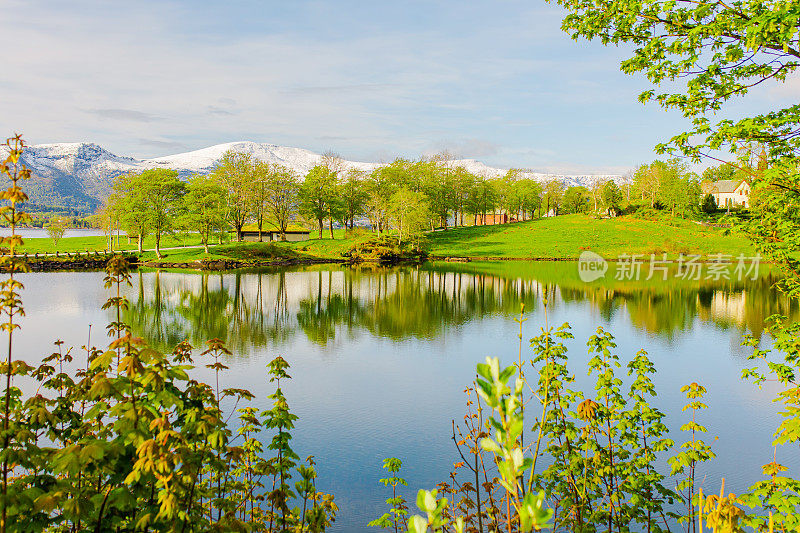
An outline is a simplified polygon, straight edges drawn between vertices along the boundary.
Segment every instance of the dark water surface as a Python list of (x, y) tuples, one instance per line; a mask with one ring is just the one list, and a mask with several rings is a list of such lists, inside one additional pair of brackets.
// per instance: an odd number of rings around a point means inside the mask
[[(671, 280), (580, 282), (575, 263), (532, 263), (510, 262), (383, 269), (322, 267), (216, 274), (137, 272), (127, 293), (132, 305), (126, 317), (136, 332), (164, 350), (187, 338), (195, 347), (214, 337), (225, 339), (233, 353), (223, 385), (248, 388), (257, 395), (256, 407), (264, 407), (273, 387), (267, 383), (265, 364), (278, 354), (290, 361), (292, 380), (284, 389), (292, 410), (299, 416), (293, 443), (299, 456), (316, 455), (320, 490), (334, 493), (341, 510), (335, 531), (367, 531), (366, 522), (383, 514), (388, 493), (379, 483), (382, 458), (393, 456), (403, 459), (410, 500), (419, 488), (432, 488), (446, 477), (457, 456), (450, 438), (451, 422), (465, 413), (464, 389), (473, 379), (475, 365), (489, 355), (509, 364), (518, 357), (518, 326), (514, 321), (522, 302), (526, 304), (525, 340), (537, 334), (545, 319), (541, 298), (549, 296), (547, 318), (552, 326), (569, 321), (576, 338), (569, 342), (570, 362), (582, 386), (589, 387), (585, 377), (586, 341), (599, 325), (615, 334), (623, 364), (644, 347), (656, 364), (657, 406), (668, 414), (668, 425), (676, 429), (685, 418), (680, 387), (695, 380), (707, 387), (710, 409), (701, 416), (713, 436), (717, 459), (701, 473), (705, 490), (717, 490), (724, 475), (728, 489), (737, 492), (762, 477), (760, 466), (772, 460), (771, 434), (779, 421), (771, 387), (758, 388), (740, 379), (741, 369), (753, 366), (740, 342), (743, 332), (762, 336), (765, 317), (777, 312), (798, 319), (798, 309), (770, 287), (775, 280), (766, 275), (754, 281)], [(77, 348), (86, 343), (91, 323), (93, 344), (103, 344), (108, 315), (99, 308), (109, 294), (102, 287), (102, 273), (24, 274), (26, 316), (19, 338), (17, 356), (33, 361), (52, 351), (52, 340), (61, 339)], [(797, 476), (798, 458), (780, 450), (777, 458)], [(677, 430), (672, 437), (683, 442)]]

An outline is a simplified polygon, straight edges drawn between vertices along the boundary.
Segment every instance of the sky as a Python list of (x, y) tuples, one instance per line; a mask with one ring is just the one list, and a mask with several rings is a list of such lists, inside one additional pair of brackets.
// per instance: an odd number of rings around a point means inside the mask
[[(680, 115), (637, 102), (637, 94), (650, 86), (645, 78), (621, 74), (618, 63), (631, 51), (573, 39), (560, 30), (563, 9), (540, 0), (370, 2), (341, 0), (315, 1), (78, 1), (0, 0), (0, 49), (4, 50), (0, 80), (0, 137), (20, 131), (29, 143), (93, 142), (118, 155), (147, 158), (194, 150), (220, 143), (246, 140), (332, 152), (352, 160), (382, 162), (446, 150), (459, 157), (478, 159), (489, 165), (563, 173), (620, 173), (657, 157), (652, 147), (686, 128)], [(796, 100), (800, 83), (764, 90), (768, 101)]]

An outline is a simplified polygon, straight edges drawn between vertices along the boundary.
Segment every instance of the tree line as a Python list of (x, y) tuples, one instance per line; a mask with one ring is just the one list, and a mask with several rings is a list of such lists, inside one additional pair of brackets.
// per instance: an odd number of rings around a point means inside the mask
[(303, 177), (287, 167), (254, 159), (250, 154), (228, 151), (209, 175), (194, 174), (184, 183), (173, 170), (154, 169), (117, 176), (102, 212), (106, 226), (111, 230), (121, 230), (138, 242), (140, 250), (145, 237), (152, 234), (159, 257), (162, 235), (180, 229), (198, 233), (206, 249), (211, 241), (232, 229), (241, 242), (244, 227), (251, 223), (257, 227), (261, 241), (265, 227), (276, 230), (284, 241), (290, 223), (295, 222), (315, 229), (320, 239), (326, 231), (333, 239), (335, 225), (352, 229), (358, 220), (366, 220), (376, 232), (394, 231), (400, 240), (413, 238), (426, 230), (536, 218), (574, 213), (592, 213), (607, 216), (620, 215), (627, 207), (643, 205), (669, 209), (673, 215), (686, 216), (700, 206), (700, 180), (679, 160), (659, 161), (639, 166), (629, 180), (596, 179), (590, 186), (567, 186), (560, 180), (538, 181), (513, 168), (497, 178), (472, 173), (445, 154), (413, 160), (400, 158), (370, 171), (349, 167), (337, 155), (327, 154)]

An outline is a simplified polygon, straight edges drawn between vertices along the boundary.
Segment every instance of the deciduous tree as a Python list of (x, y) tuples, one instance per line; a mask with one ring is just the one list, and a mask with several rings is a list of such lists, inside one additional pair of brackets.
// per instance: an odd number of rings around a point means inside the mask
[(226, 218), (235, 229), (238, 241), (242, 241), (242, 229), (252, 215), (254, 210), (253, 194), (254, 184), (254, 163), (250, 154), (242, 153), (230, 150), (224, 154), (211, 174), (226, 191)]
[(185, 221), (187, 227), (199, 233), (205, 252), (209, 253), (209, 241), (215, 231), (222, 231), (225, 225), (225, 206), (226, 194), (224, 189), (213, 177), (201, 175), (193, 175), (189, 180), (186, 187), (187, 191), (184, 198), (185, 208)]

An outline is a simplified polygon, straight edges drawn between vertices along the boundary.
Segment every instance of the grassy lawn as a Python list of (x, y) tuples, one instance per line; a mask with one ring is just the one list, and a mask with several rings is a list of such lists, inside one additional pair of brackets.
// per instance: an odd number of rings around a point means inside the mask
[[(667, 254), (673, 258), (682, 253), (706, 255), (717, 253), (751, 256), (756, 253), (745, 237), (736, 234), (726, 235), (724, 229), (701, 226), (690, 221), (669, 218), (658, 221), (629, 217), (599, 220), (585, 215), (568, 215), (533, 221), (493, 226), (479, 226), (450, 229), (428, 234), (429, 251), (435, 256), (519, 258), (575, 258), (587, 248), (609, 259), (624, 254)], [(334, 239), (330, 239), (327, 229), (320, 240), (314, 231), (309, 241), (279, 243), (234, 242), (211, 246), (210, 254), (205, 254), (202, 248), (164, 250), (164, 260), (170, 262), (190, 262), (203, 259), (251, 262), (298, 259), (338, 259), (357, 242), (368, 239), (373, 234), (363, 230), (347, 231), (340, 229), (334, 231)], [(108, 241), (103, 237), (76, 237), (59, 240), (58, 252), (68, 252), (105, 249)], [(26, 239), (23, 250), (29, 253), (52, 253), (56, 249), (50, 238)], [(198, 235), (183, 236), (164, 236), (161, 248), (200, 244)], [(121, 249), (136, 250), (136, 244), (123, 237), (120, 241)], [(142, 259), (152, 261), (156, 259), (154, 252), (145, 252)], [(145, 248), (153, 249), (154, 241), (152, 237), (145, 240)]]
[[(232, 243), (210, 246), (210, 254), (205, 254), (203, 248), (196, 248), (181, 250), (168, 250), (163, 252), (165, 262), (190, 262), (203, 259), (214, 260), (234, 260), (244, 262), (252, 262), (303, 259), (341, 259), (344, 252), (350, 249), (355, 242), (368, 238), (369, 233), (359, 232), (352, 234), (343, 230), (334, 230), (334, 239), (330, 239), (326, 229), (321, 240), (315, 237), (316, 233), (312, 233), (312, 237), (309, 241), (291, 242), (250, 242)], [(156, 258), (155, 252), (144, 252), (142, 259), (155, 262)]]
[[(50, 238), (26, 238), (20, 250), (29, 254), (36, 253), (72, 252), (102, 251), (108, 248), (108, 238), (103, 236), (89, 236), (85, 237), (72, 237), (59, 239), (57, 247)], [(169, 247), (199, 245), (201, 244), (199, 236), (195, 234), (190, 234), (182, 237), (170, 235), (163, 236), (161, 240), (161, 248)], [(118, 245), (115, 237), (114, 244), (114, 250), (137, 250), (137, 243), (133, 239), (130, 244), (125, 236), (121, 236)], [(144, 239), (144, 249), (154, 248), (155, 240), (152, 236)]]
[(575, 258), (585, 249), (589, 249), (607, 258), (613, 258), (623, 254), (660, 254), (665, 252), (673, 258), (681, 253), (706, 255), (715, 253), (755, 255), (755, 251), (745, 237), (737, 235), (725, 235), (723, 229), (700, 226), (690, 221), (675, 219), (652, 221), (629, 217), (599, 220), (585, 215), (566, 215), (533, 221), (494, 226), (479, 226), (453, 229), (433, 233), (428, 236), (431, 254), (439, 256), (495, 257), (524, 258), (528, 257), (545, 258)]

